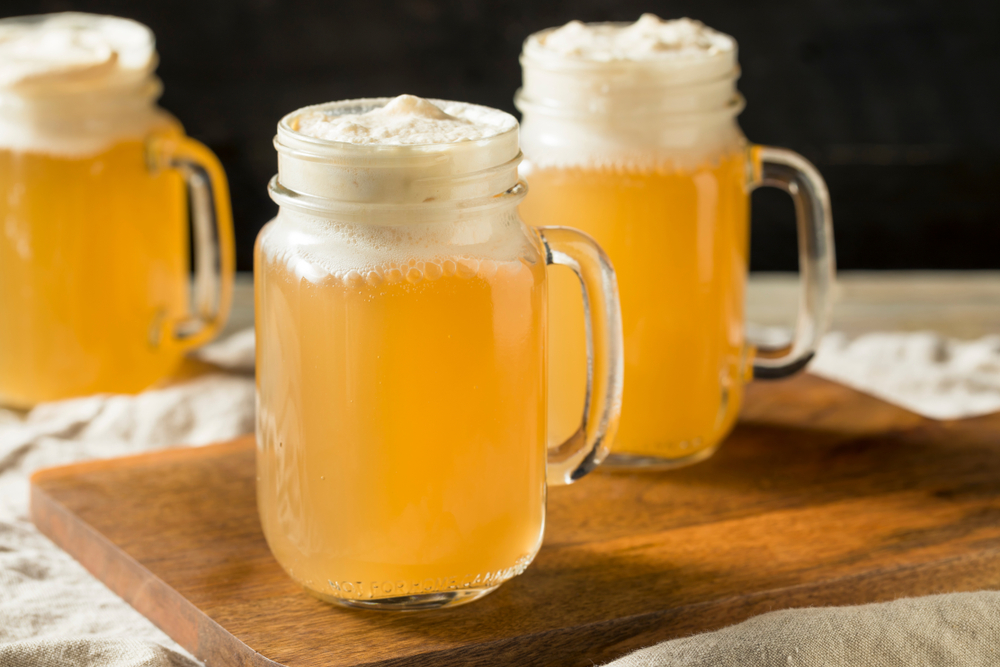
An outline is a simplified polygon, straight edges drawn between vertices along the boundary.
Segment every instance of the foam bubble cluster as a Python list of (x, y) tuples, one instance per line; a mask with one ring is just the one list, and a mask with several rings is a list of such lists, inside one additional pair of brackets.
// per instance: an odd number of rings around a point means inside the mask
[(385, 226), (337, 222), (282, 210), (278, 219), (264, 228), (260, 242), (263, 253), (270, 261), (284, 265), (297, 279), (326, 284), (339, 282), (348, 287), (371, 287), (406, 282), (414, 284), (449, 277), (493, 279), (498, 276), (511, 275), (537, 260), (537, 252), (525, 235), (511, 230), (511, 225), (522, 226), (514, 213), (469, 221)]
[(290, 253), (283, 258), (287, 267), (298, 278), (309, 282), (326, 284), (339, 283), (348, 288), (367, 286), (372, 288), (404, 282), (414, 284), (455, 276), (465, 279), (478, 277), (488, 281), (498, 277), (512, 276), (525, 268), (525, 262), (518, 260), (500, 261), (469, 257), (440, 258), (435, 260), (421, 260), (411, 259), (406, 262), (387, 262), (358, 269), (344, 269), (328, 272), (320, 265), (309, 262), (302, 257)]

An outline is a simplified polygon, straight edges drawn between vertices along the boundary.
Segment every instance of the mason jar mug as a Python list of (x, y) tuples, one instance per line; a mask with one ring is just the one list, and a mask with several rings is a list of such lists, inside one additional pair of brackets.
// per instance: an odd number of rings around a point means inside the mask
[[(315, 137), (300, 131), (302, 118), (355, 116), (389, 109), (390, 99), (342, 101), (296, 111), (281, 120), (275, 141), (280, 165), (269, 191), (281, 210), (258, 236), (255, 260), (258, 409), (257, 448), (259, 513), (269, 548), (289, 575), (320, 599), (350, 606), (383, 609), (425, 609), (473, 601), (525, 569), (542, 543), (546, 484), (565, 484), (577, 479), (599, 463), (616, 428), (621, 389), (620, 322), (614, 273), (599, 247), (586, 235), (566, 228), (529, 229), (518, 218), (517, 207), (527, 191), (517, 178), (519, 158), (517, 121), (499, 110), (436, 100), (430, 102), (464, 118), (489, 117), (506, 122), (505, 131), (481, 140), (410, 145), (357, 144)], [(566, 264), (580, 277), (589, 306), (587, 343), (593, 368), (592, 392), (582, 436), (547, 453), (546, 266)]]
[[(185, 136), (180, 123), (155, 105), (162, 86), (152, 73), (156, 62), (153, 35), (145, 26), (125, 19), (72, 13), (0, 20), (0, 202), (0, 404), (25, 408), (40, 402), (100, 392), (138, 392), (174, 372), (187, 350), (214, 337), (227, 317), (234, 269), (233, 233), (226, 180), (219, 162), (205, 146)], [(195, 254), (194, 298), (190, 304), (188, 211), (190, 206)]]
[[(523, 85), (515, 100), (522, 113), (523, 176), (532, 190), (519, 209), (527, 224), (570, 224), (595, 237), (615, 264), (621, 290), (626, 376), (621, 425), (606, 466), (671, 468), (708, 458), (733, 426), (742, 402), (744, 382), (751, 377), (774, 378), (797, 372), (808, 362), (827, 323), (834, 272), (834, 256), (829, 199), (822, 177), (804, 158), (788, 150), (748, 144), (735, 119), (745, 104), (734, 86), (738, 75), (735, 41), (694, 21), (662, 22), (648, 14), (636, 24), (576, 24), (535, 34), (526, 41), (522, 55)], [(744, 296), (748, 270), (749, 194), (757, 186), (781, 187), (793, 197), (798, 220), (801, 296), (795, 341), (779, 350), (749, 343), (744, 322)], [(586, 380), (585, 342), (577, 330), (583, 311), (571, 277), (555, 271), (550, 280), (550, 442), (560, 442), (580, 427), (577, 412), (584, 401)]]

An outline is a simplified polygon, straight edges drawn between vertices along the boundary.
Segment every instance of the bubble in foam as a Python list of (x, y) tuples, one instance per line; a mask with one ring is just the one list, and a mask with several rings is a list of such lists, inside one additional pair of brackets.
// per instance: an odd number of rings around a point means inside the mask
[(423, 272), (426, 279), (431, 280), (436, 280), (442, 277), (443, 273), (442, 267), (436, 263), (425, 263)]
[(480, 262), (479, 271), (479, 275), (483, 278), (488, 280), (494, 277), (497, 272), (497, 263), (492, 260), (487, 259)]
[(517, 274), (521, 270), (522, 266), (520, 262), (516, 261), (509, 261), (505, 262), (501, 262), (498, 267), (497, 271), (497, 275), (502, 279), (511, 277)]
[(479, 270), (479, 260), (468, 258), (464, 258), (457, 261), (457, 275), (463, 278), (470, 278), (476, 275)]

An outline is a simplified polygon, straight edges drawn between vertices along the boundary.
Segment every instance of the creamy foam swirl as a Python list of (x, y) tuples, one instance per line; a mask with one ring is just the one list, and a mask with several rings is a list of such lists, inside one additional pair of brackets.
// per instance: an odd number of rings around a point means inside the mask
[(154, 36), (146, 26), (131, 20), (115, 17), (72, 12), (35, 16), (17, 17), (0, 20), (0, 148), (78, 158), (96, 155), (122, 140), (141, 140), (155, 127), (176, 123), (154, 104), (160, 92), (160, 84), (153, 74), (157, 61)]
[(404, 94), (394, 98), (384, 105), (363, 113), (333, 114), (322, 111), (307, 111), (294, 118), (290, 123), (291, 128), (300, 133), (316, 138), (344, 143), (405, 146), (410, 145), (448, 144), (485, 139), (499, 135), (514, 128), (517, 123), (513, 117), (501, 111), (477, 105), (439, 100), (430, 101), (416, 96)]
[(633, 24), (611, 23), (586, 24), (579, 21), (573, 21), (559, 28), (541, 32), (531, 36), (525, 46), (525, 52), (564, 59), (600, 63), (623, 61), (631, 62), (698, 59), (715, 56), (721, 53), (735, 51), (736, 43), (731, 37), (707, 27), (701, 22), (685, 18), (665, 21), (648, 12)]
[(156, 59), (153, 33), (145, 26), (129, 19), (70, 12), (36, 17), (22, 17), (0, 21), (0, 90), (8, 90), (23, 95), (44, 95), (126, 87), (142, 82), (155, 69)]

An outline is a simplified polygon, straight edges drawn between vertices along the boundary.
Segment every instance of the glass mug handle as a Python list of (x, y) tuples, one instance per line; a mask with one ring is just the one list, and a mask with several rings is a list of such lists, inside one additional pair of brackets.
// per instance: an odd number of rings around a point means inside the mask
[(561, 445), (548, 450), (547, 481), (549, 485), (563, 485), (572, 483), (589, 472), (604, 460), (617, 431), (621, 412), (624, 368), (623, 357), (623, 333), (616, 275), (609, 259), (599, 245), (588, 235), (573, 228), (551, 226), (536, 228), (545, 249), (547, 265), (562, 265), (571, 269), (581, 281), (586, 326), (587, 372), (586, 395), (580, 428)]
[(194, 261), (193, 301), (191, 315), (177, 321), (165, 321), (153, 334), (153, 343), (173, 342), (184, 347), (196, 347), (210, 341), (224, 325), (231, 305), (235, 265), (234, 235), (228, 186), (224, 170), (215, 155), (200, 142), (182, 135), (153, 136), (147, 142), (147, 164), (152, 174), (165, 169), (177, 170), (183, 178), (187, 191), (193, 233)]
[(753, 367), (753, 377), (764, 379), (775, 379), (789, 376), (804, 368), (812, 358), (829, 322), (835, 275), (835, 258), (830, 201), (827, 187), (822, 177), (813, 165), (799, 154), (785, 149), (754, 145), (750, 150), (750, 164), (752, 171), (751, 189), (762, 186), (770, 186), (784, 190), (792, 197), (796, 211), (800, 278), (801, 284), (797, 322), (793, 339), (787, 346), (774, 347), (757, 346)]

